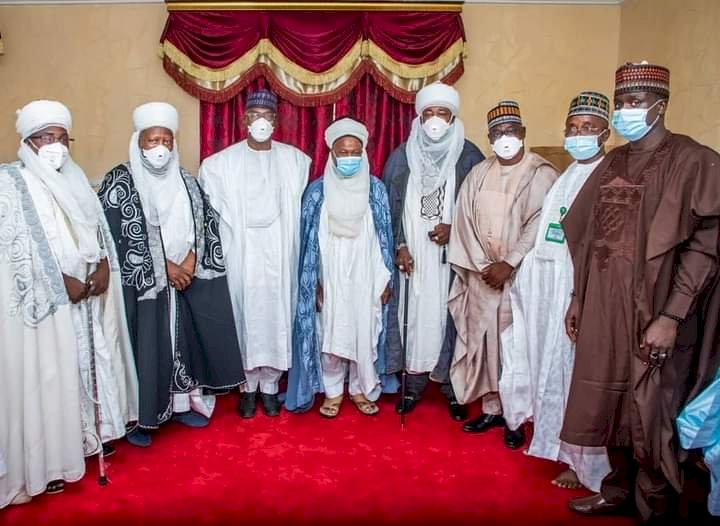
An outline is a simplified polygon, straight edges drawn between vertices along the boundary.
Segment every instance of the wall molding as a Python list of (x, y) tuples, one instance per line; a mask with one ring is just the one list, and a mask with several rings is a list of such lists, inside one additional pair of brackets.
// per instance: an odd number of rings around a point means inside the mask
[[(160, 4), (165, 3), (164, 0), (0, 0), (0, 6), (25, 5), (91, 5), (114, 4)], [(625, 0), (465, 0), (466, 5), (492, 4), (509, 5), (593, 5), (620, 5)], [(419, 3), (432, 2), (432, 0), (413, 0)]]

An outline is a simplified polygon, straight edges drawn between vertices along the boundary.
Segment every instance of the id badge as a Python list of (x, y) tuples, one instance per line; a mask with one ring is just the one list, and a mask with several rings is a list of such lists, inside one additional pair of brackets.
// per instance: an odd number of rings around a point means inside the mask
[(564, 232), (561, 225), (557, 223), (549, 223), (545, 236), (545, 241), (561, 244), (563, 244), (565, 240)]

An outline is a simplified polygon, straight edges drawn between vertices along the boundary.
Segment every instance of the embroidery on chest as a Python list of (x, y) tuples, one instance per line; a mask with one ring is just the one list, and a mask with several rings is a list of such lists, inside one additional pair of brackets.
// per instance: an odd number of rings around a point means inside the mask
[(428, 220), (439, 219), (442, 215), (445, 196), (445, 185), (443, 185), (430, 194), (421, 197), (421, 209), (420, 213), (422, 218)]

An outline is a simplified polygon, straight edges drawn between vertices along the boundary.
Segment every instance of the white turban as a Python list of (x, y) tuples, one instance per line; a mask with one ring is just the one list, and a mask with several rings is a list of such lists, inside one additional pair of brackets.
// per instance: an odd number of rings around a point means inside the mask
[[(59, 170), (55, 170), (47, 161), (39, 157), (34, 149), (25, 141), (33, 134), (50, 126), (58, 126), (70, 133), (72, 125), (72, 119), (69, 109), (58, 101), (38, 100), (28, 104), (17, 112), (16, 129), (21, 138), (18, 156), (28, 170), (41, 180), (70, 221), (73, 232), (78, 242), (78, 256), (84, 263), (97, 263), (101, 257), (102, 250), (98, 242), (98, 229), (101, 223), (102, 209), (96, 195), (92, 189), (83, 170), (77, 165), (69, 154), (65, 163)], [(84, 278), (67, 260), (60, 261), (62, 271), (79, 279)]]
[(454, 116), (459, 115), (460, 105), (459, 93), (452, 86), (439, 82), (430, 84), (418, 91), (416, 95), (415, 108), (417, 115), (421, 115), (424, 110), (429, 107), (436, 106), (449, 109)]
[(179, 126), (179, 118), (178, 113), (175, 107), (165, 102), (151, 102), (142, 105), (136, 108), (133, 113), (133, 123), (135, 131), (139, 132), (154, 127), (163, 127), (171, 130), (173, 134), (176, 134)]
[(155, 170), (146, 161), (140, 145), (140, 136), (142, 131), (155, 127), (167, 128), (175, 135), (178, 129), (179, 121), (178, 113), (175, 107), (165, 102), (150, 102), (137, 107), (133, 113), (133, 120), (134, 132), (131, 136), (129, 144), (129, 155), (130, 169), (135, 187), (139, 195), (143, 210), (147, 221), (154, 226), (159, 226), (167, 223), (173, 211), (173, 207), (178, 194), (185, 191), (184, 183), (180, 174), (179, 155), (176, 140), (172, 149), (171, 158), (167, 166), (161, 170)]
[(365, 125), (351, 118), (342, 118), (331, 124), (325, 131), (325, 140), (328, 148), (332, 148), (335, 142), (339, 139), (346, 136), (351, 136), (356, 138), (362, 142), (364, 149), (367, 145), (369, 136), (369, 133)]
[(16, 115), (16, 130), (23, 140), (41, 130), (50, 126), (60, 126), (70, 133), (72, 125), (72, 120), (70, 112), (68, 108), (60, 102), (47, 100), (38, 100), (29, 103), (21, 109), (17, 110)]
[(369, 134), (368, 130), (362, 123), (350, 118), (343, 118), (330, 125), (325, 132), (325, 138), (328, 148), (332, 149), (334, 143), (342, 137), (351, 136), (361, 141), (363, 146), (361, 167), (357, 173), (351, 177), (344, 177), (338, 174), (333, 156), (328, 157), (323, 177), (324, 190), (330, 230), (335, 236), (352, 238), (358, 236), (361, 230), (364, 218), (369, 206), (370, 175), (369, 170), (369, 163), (366, 150)]

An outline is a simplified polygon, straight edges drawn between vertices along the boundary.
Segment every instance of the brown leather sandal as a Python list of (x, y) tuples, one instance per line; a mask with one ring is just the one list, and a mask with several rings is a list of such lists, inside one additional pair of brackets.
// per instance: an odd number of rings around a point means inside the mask
[(369, 400), (362, 394), (355, 395), (351, 395), (351, 399), (356, 406), (359, 411), (364, 415), (368, 416), (372, 416), (376, 415), (379, 411), (379, 409), (375, 403)]
[(334, 398), (330, 398), (326, 397), (322, 405), (319, 410), (319, 412), (323, 417), (328, 418), (334, 418), (338, 415), (344, 396), (342, 394)]

